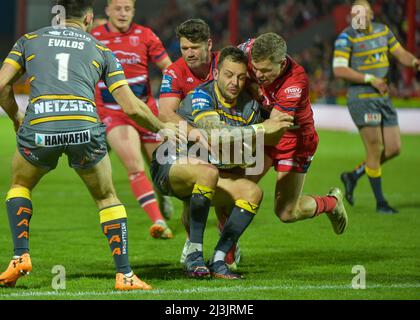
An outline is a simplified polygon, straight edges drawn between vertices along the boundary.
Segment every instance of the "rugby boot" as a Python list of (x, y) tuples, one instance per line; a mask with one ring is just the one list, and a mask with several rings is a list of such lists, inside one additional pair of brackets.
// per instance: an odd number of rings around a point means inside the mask
[(357, 181), (353, 176), (351, 172), (344, 172), (340, 176), (345, 188), (345, 197), (349, 204), (352, 206), (354, 205), (354, 197), (353, 195), (355, 187), (356, 187)]
[(186, 273), (188, 277), (195, 278), (207, 278), (210, 276), (210, 272), (204, 261), (203, 257), (203, 253), (200, 251), (196, 251), (191, 253), (186, 256), (184, 264)]
[(152, 287), (143, 281), (141, 280), (135, 275), (134, 274), (130, 277), (127, 276), (122, 273), (118, 273), (116, 274), (116, 278), (115, 289), (118, 290), (122, 291), (137, 290), (152, 290)]
[(150, 227), (149, 231), (152, 237), (156, 239), (171, 239), (173, 238), (173, 234), (171, 230), (166, 223), (167, 222), (161, 221), (159, 221), (155, 223)]
[(398, 210), (390, 206), (389, 205), (387, 202), (379, 202), (381, 203), (377, 203), (376, 211), (381, 214), (395, 214), (399, 212)]
[(233, 271), (230, 271), (227, 265), (224, 261), (218, 261), (213, 262), (209, 265), (209, 269), (212, 277), (220, 279), (233, 280), (239, 279), (243, 279), (243, 276), (232, 272)]
[(31, 259), (29, 253), (24, 253), (20, 257), (11, 260), (8, 267), (0, 276), (0, 286), (15, 287), (17, 280), (21, 277), (26, 275), (30, 273), (32, 269)]
[(227, 252), (225, 259), (225, 261), (228, 267), (231, 271), (236, 271), (241, 258), (241, 252), (239, 244), (239, 242), (235, 244), (234, 244), (231, 249)]
[(340, 189), (336, 187), (333, 187), (326, 196), (332, 196), (336, 198), (337, 200), (337, 204), (333, 211), (330, 213), (326, 213), (327, 216), (330, 220), (335, 233), (339, 235), (343, 233), (345, 231), (348, 221), (346, 210), (344, 206), (343, 199), (343, 195)]

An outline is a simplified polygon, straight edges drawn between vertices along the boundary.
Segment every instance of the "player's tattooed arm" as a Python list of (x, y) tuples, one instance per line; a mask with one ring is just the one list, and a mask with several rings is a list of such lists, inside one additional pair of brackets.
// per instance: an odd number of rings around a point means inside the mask
[[(206, 115), (201, 117), (197, 117), (195, 121), (197, 127), (203, 130), (207, 135), (210, 141), (211, 135), (212, 130), (217, 130), (221, 133), (222, 137), (229, 137), (231, 142), (239, 141), (243, 141), (245, 130), (248, 130), (248, 132), (252, 132), (252, 135), (255, 136), (255, 130), (253, 130), (251, 126), (232, 126), (227, 124), (221, 120), (219, 115), (215, 112), (210, 112)], [(223, 131), (226, 133), (224, 135)]]

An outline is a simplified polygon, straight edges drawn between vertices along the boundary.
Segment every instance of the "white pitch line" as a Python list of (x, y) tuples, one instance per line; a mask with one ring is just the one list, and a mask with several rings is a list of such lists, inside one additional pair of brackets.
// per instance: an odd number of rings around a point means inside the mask
[[(281, 290), (328, 290), (345, 289), (352, 290), (351, 285), (331, 285), (319, 286), (315, 285), (301, 286), (296, 286), (287, 285), (283, 286), (243, 286), (221, 287), (201, 287), (190, 289), (185, 289), (181, 290), (177, 289), (160, 289), (148, 291), (104, 291), (100, 292), (92, 291), (72, 292), (60, 291), (39, 291), (18, 293), (0, 294), (0, 298), (41, 297), (72, 297), (95, 296), (129, 295), (142, 295), (151, 294), (155, 295), (168, 294), (181, 294), (223, 292), (235, 292)], [(420, 288), (420, 284), (400, 284), (384, 285), (380, 284), (366, 285), (366, 289), (397, 289)]]

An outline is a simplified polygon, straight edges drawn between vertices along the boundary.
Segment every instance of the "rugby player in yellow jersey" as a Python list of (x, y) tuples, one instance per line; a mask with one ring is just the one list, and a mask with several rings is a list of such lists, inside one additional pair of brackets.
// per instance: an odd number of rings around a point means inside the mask
[[(59, 0), (57, 5), (62, 5), (66, 10), (65, 24), (59, 27), (46, 27), (25, 35), (18, 40), (7, 57), (0, 71), (0, 94), (4, 108), (16, 127), (20, 126), (17, 133), (17, 150), (13, 158), (11, 187), (6, 198), (6, 204), (14, 246), (14, 256), (8, 267), (0, 276), (0, 285), (14, 287), (18, 279), (32, 270), (32, 266), (29, 251), (29, 224), (33, 214), (31, 192), (44, 175), (55, 168), (59, 158), (63, 153), (67, 155), (70, 166), (75, 169), (87, 187), (98, 206), (101, 226), (111, 250), (116, 268), (116, 278), (115, 289), (120, 290), (150, 290), (151, 286), (139, 279), (132, 271), (128, 258), (128, 244), (127, 217), (125, 208), (117, 197), (112, 181), (111, 168), (106, 146), (104, 125), (99, 121), (94, 102), (94, 88), (99, 79), (104, 80), (114, 98), (126, 113), (140, 125), (154, 132), (164, 129), (178, 130), (173, 124), (164, 124), (156, 118), (142, 101), (136, 98), (128, 86), (121, 65), (109, 49), (105, 47), (88, 33), (93, 21), (92, 0)], [(10, 84), (24, 71), (28, 74), (31, 84), (29, 102), (23, 122), (10, 89)]]
[[(188, 150), (179, 150), (171, 155), (170, 152), (166, 153), (166, 145), (162, 144), (157, 150), (151, 165), (151, 174), (156, 187), (164, 195), (175, 196), (184, 201), (184, 206), (189, 208), (188, 217), (189, 240), (185, 248), (185, 269), (188, 276), (198, 278), (207, 277), (211, 274), (214, 278), (237, 279), (242, 277), (229, 269), (225, 259), (227, 254), (250, 224), (257, 212), (264, 193), (258, 185), (245, 176), (244, 172), (230, 159), (223, 162), (223, 156), (209, 155), (205, 147), (197, 149), (197, 145), (191, 143)], [(214, 74), (214, 79), (199, 86), (184, 98), (176, 112), (192, 126), (197, 126), (208, 138), (209, 145), (221, 147), (213, 142), (220, 137), (213, 135), (216, 131), (230, 142), (222, 146), (231, 152), (242, 150), (246, 130), (254, 137), (260, 129), (266, 142), (277, 143), (282, 134), (293, 124), (293, 117), (286, 114), (281, 115), (278, 119), (262, 119), (260, 115), (260, 105), (244, 91), (247, 75), (247, 57), (238, 47), (226, 47), (221, 50), (217, 69)], [(205, 264), (203, 254), (203, 237), (209, 210), (211, 205), (230, 208), (230, 214), (222, 231), (209, 265)], [(264, 165), (263, 155), (260, 164)]]
[(389, 205), (382, 192), (381, 165), (399, 154), (401, 143), (397, 114), (390, 100), (386, 78), (389, 68), (388, 54), (391, 53), (399, 62), (405, 66), (420, 70), (420, 60), (402, 47), (387, 25), (373, 22), (373, 12), (368, 0), (358, 0), (353, 3), (352, 10), (354, 14), (352, 24), (341, 33), (335, 43), (333, 67), (335, 77), (346, 80), (351, 83), (348, 93), (348, 108), (354, 122), (357, 126), (366, 150), (366, 157), (363, 163), (358, 166), (351, 172), (343, 172), (341, 177), (346, 189), (346, 198), (350, 204), (354, 204), (353, 193), (359, 178), (366, 173), (369, 179), (371, 187), (376, 199), (376, 210), (380, 213), (391, 214), (399, 212)]

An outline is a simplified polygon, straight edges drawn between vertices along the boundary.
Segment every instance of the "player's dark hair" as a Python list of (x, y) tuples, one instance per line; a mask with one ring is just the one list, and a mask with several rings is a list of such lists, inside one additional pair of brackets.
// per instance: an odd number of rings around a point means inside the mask
[(286, 57), (287, 51), (287, 45), (285, 41), (282, 37), (277, 34), (270, 32), (261, 35), (257, 37), (253, 45), (251, 54), (254, 61), (259, 62), (263, 60), (268, 59), (274, 63), (278, 63), (282, 61)]
[(206, 42), (210, 37), (210, 29), (208, 25), (204, 20), (200, 19), (189, 19), (176, 27), (176, 34), (178, 41), (182, 36), (188, 40), (193, 43)]
[(92, 10), (93, 10), (94, 0), (56, 0), (56, 4), (64, 7), (66, 11), (66, 19), (76, 18), (79, 19), (83, 17), (86, 13), (87, 11)]
[(232, 46), (228, 46), (223, 48), (220, 52), (220, 53), (218, 61), (218, 69), (219, 71), (221, 67), (224, 61), (224, 60), (228, 59), (233, 62), (238, 63), (242, 63), (246, 65), (247, 65), (248, 61), (248, 59), (245, 53), (240, 49), (236, 47)]

